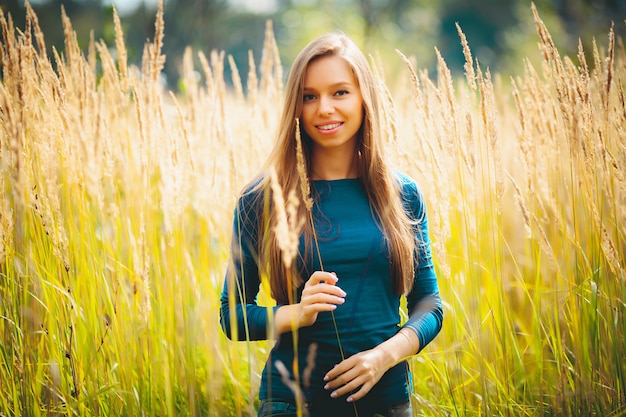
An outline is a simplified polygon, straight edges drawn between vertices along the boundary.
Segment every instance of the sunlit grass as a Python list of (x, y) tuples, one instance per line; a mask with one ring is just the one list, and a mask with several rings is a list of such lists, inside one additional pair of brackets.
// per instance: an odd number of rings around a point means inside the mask
[[(123, 34), (117, 21), (117, 55), (95, 40), (85, 52), (79, 49), (67, 18), (65, 55), (46, 55), (35, 15), (29, 10), (27, 28), (20, 34), (3, 15), (0, 154), (0, 415), (254, 415), (260, 374), (272, 342), (227, 342), (218, 325), (219, 297), (228, 255), (233, 208), (238, 191), (260, 167), (270, 146), (282, 92), (282, 73), (270, 28), (262, 57), (251, 57), (245, 86), (236, 78), (232, 94), (223, 78), (224, 54), (188, 52), (181, 71), (180, 95), (168, 94), (160, 83), (162, 21), (158, 18), (155, 40), (147, 45), (142, 68), (128, 67), (123, 54)], [(538, 16), (539, 55), (545, 58), (539, 69), (524, 61), (524, 74), (509, 80), (480, 67), (465, 44), (467, 78), (454, 81), (441, 59), (436, 82), (423, 71), (407, 67), (406, 78), (392, 89), (398, 141), (391, 149), (395, 164), (416, 178), (425, 193), (445, 313), (444, 327), (436, 340), (412, 361), (415, 415), (623, 415), (626, 411), (625, 321), (626, 119), (623, 80), (626, 75), (626, 55), (621, 41), (599, 40), (593, 63), (560, 56)]]

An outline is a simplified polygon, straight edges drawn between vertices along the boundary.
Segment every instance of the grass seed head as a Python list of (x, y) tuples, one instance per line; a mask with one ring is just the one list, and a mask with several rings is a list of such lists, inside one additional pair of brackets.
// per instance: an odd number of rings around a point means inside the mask
[(309, 178), (307, 173), (307, 169), (303, 152), (302, 138), (301, 137), (300, 122), (299, 118), (296, 118), (296, 142), (297, 164), (297, 168), (300, 182), (302, 198), (307, 211), (311, 211), (313, 203), (311, 195)]

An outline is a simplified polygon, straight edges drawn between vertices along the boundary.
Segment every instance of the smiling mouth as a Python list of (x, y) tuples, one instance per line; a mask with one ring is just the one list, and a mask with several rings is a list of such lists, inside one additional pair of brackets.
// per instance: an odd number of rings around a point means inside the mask
[(318, 125), (317, 128), (321, 130), (331, 130), (336, 128), (342, 125), (342, 124), (340, 121), (339, 123), (335, 123), (324, 125)]

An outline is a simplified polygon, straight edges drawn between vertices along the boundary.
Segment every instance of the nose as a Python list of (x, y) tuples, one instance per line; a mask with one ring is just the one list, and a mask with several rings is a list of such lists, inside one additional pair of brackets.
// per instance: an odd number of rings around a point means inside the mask
[(319, 114), (324, 115), (328, 115), (333, 113), (335, 109), (334, 108), (334, 104), (332, 103), (332, 99), (329, 97), (321, 96), (323, 97), (320, 97), (318, 109)]

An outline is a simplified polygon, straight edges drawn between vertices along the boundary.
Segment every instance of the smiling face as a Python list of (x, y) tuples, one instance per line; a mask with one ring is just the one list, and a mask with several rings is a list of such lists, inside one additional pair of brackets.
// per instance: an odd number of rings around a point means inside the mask
[(349, 65), (345, 60), (335, 55), (327, 55), (319, 58), (310, 63), (307, 68), (304, 79), (303, 101), (301, 118), (304, 129), (313, 142), (313, 152), (320, 151), (340, 150), (354, 152), (358, 140), (357, 136), (363, 121), (363, 100), (358, 82)]

